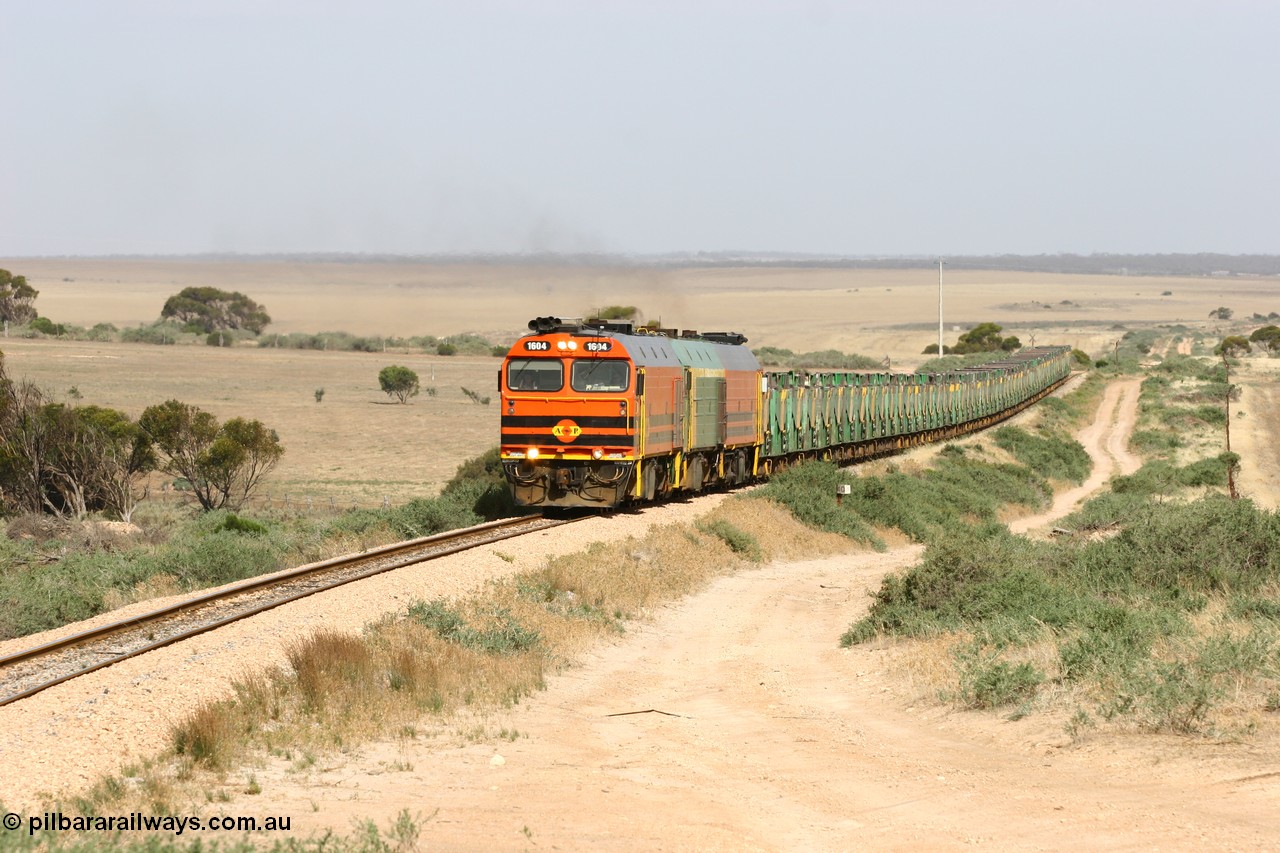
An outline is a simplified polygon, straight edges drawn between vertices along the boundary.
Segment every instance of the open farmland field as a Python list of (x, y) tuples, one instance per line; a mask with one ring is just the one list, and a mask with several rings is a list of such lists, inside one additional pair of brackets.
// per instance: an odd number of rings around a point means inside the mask
[[(82, 396), (81, 403), (117, 407), (135, 418), (149, 405), (173, 398), (197, 405), (223, 419), (236, 416), (255, 417), (278, 431), (286, 452), (262, 493), (271, 493), (277, 503), (288, 493), (293, 501), (335, 501), (341, 510), (351, 505), (378, 506), (387, 495), (393, 503), (437, 493), (463, 459), (474, 456), (496, 442), (499, 406), (474, 404), (459, 390), (463, 386), (495, 398), (499, 360), (400, 353), (381, 354), (257, 349), (19, 340), (11, 339), (2, 346), (10, 376), (30, 378), (64, 401), (73, 386)], [(402, 406), (380, 391), (376, 375), (383, 365), (404, 364), (417, 372), (424, 387), (435, 384), (437, 397), (421, 394)], [(321, 405), (313, 399), (317, 387), (326, 389)]]
[[(895, 368), (918, 364), (922, 347), (936, 339), (936, 270), (729, 269), (368, 263), (222, 262), (170, 260), (0, 259), (0, 267), (25, 275), (40, 292), (37, 308), (56, 322), (87, 326), (106, 321), (122, 327), (151, 323), (167, 297), (188, 286), (204, 285), (242, 291), (265, 305), (274, 321), (268, 332), (343, 330), (365, 336), (477, 333), (504, 344), (514, 339), (533, 315), (576, 316), (607, 304), (638, 305), (649, 317), (680, 328), (741, 330), (755, 346), (769, 345), (803, 351), (831, 348), (891, 359)], [(256, 417), (279, 431), (287, 453), (265, 490), (276, 496), (370, 506), (435, 493), (461, 460), (492, 446), (497, 436), (498, 406), (476, 406), (461, 393), (462, 386), (496, 398), (497, 358), (445, 358), (418, 353), (365, 353), (87, 343), (12, 339), (2, 343), (11, 376), (31, 378), (63, 400), (74, 386), (86, 402), (119, 408), (135, 417), (148, 405), (177, 397), (223, 417)], [(1068, 344), (1102, 356), (1122, 333), (1116, 324), (1182, 323), (1215, 335), (1228, 329), (1206, 317), (1219, 304), (1234, 308), (1237, 317), (1280, 309), (1274, 280), (1243, 278), (1167, 278), (958, 271), (945, 274), (949, 342), (960, 328), (991, 319), (1028, 342)], [(394, 405), (377, 389), (377, 370), (392, 363), (409, 366), (440, 394)], [(317, 387), (326, 391), (322, 405), (313, 401)]]

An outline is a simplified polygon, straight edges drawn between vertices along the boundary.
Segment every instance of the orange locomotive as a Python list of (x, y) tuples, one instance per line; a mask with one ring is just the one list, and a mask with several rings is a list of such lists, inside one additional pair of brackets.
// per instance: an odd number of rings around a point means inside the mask
[(664, 496), (675, 490), (699, 491), (706, 486), (741, 483), (755, 475), (762, 438), (762, 368), (737, 333), (644, 333), (628, 323), (593, 321), (581, 325), (546, 316), (529, 322), (530, 333), (513, 344), (501, 372), (501, 456), (518, 505), (602, 508)]

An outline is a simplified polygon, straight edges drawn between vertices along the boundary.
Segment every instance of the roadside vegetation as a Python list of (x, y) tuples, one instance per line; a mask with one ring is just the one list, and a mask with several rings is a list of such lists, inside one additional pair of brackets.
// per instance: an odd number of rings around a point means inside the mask
[(1280, 707), (1280, 515), (1223, 494), (1239, 457), (1221, 450), (1228, 387), (1222, 363), (1169, 354), (1148, 369), (1140, 400), (1140, 420), (1131, 444), (1146, 460), (1137, 473), (1113, 478), (1110, 488), (1058, 523), (1067, 534), (1046, 543), (1012, 535), (1001, 525), (970, 525), (931, 543), (921, 564), (884, 580), (868, 615), (852, 624), (841, 640), (846, 645), (902, 638), (916, 642), (901, 649), (908, 669), (931, 672), (937, 698), (962, 708), (999, 709), (1013, 719), (1033, 713), (1060, 714), (1073, 737), (1098, 729), (1240, 737)]

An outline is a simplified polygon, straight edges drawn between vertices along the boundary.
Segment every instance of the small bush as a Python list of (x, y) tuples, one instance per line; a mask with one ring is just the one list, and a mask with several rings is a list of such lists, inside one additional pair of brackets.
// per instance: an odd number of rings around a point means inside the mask
[(219, 530), (258, 536), (265, 535), (269, 529), (263, 524), (247, 519), (242, 518), (232, 513), (227, 513), (223, 521), (217, 528)]
[(443, 639), (485, 654), (512, 654), (527, 651), (538, 645), (541, 639), (538, 633), (520, 626), (506, 608), (495, 608), (481, 616), (488, 625), (480, 629), (472, 628), (460, 613), (450, 608), (442, 598), (429, 602), (418, 602), (410, 606), (408, 612), (409, 618), (437, 633)]
[(29, 328), (45, 335), (54, 336), (61, 336), (67, 333), (67, 327), (61, 324), (57, 324), (47, 318), (39, 316), (29, 322)]
[(703, 531), (720, 539), (736, 554), (754, 562), (760, 562), (763, 558), (759, 542), (752, 534), (742, 530), (724, 519), (716, 519), (700, 527)]
[(378, 375), (378, 380), (381, 390), (389, 396), (395, 397), (400, 403), (405, 404), (409, 398), (417, 395), (420, 389), (419, 378), (416, 372), (406, 367), (398, 365), (391, 365), (381, 369)]
[(477, 524), (484, 520), (465, 502), (443, 496), (436, 498), (416, 499), (392, 511), (386, 520), (397, 534), (405, 538), (417, 538)]
[(984, 653), (976, 645), (958, 649), (959, 688), (954, 698), (963, 707), (975, 709), (991, 709), (1024, 701), (1033, 697), (1044, 680), (1044, 674), (1030, 663), (1024, 662), (1015, 665)]
[(487, 396), (482, 396), (477, 392), (462, 386), (460, 389), (463, 394), (474, 403), (481, 405), (489, 405), (491, 397)]
[(180, 324), (165, 322), (159, 322), (150, 325), (124, 329), (120, 333), (120, 341), (127, 343), (141, 343), (163, 345), (174, 345), (181, 339), (189, 339), (193, 336), (185, 332)]
[(239, 734), (234, 729), (232, 716), (217, 704), (205, 704), (190, 713), (173, 730), (173, 743), (176, 754), (190, 758), (194, 763), (210, 768), (221, 768)]
[(1184, 442), (1174, 433), (1166, 431), (1148, 430), (1138, 430), (1131, 435), (1130, 444), (1138, 452), (1149, 455), (1164, 453), (1168, 453), (1180, 447), (1184, 446)]

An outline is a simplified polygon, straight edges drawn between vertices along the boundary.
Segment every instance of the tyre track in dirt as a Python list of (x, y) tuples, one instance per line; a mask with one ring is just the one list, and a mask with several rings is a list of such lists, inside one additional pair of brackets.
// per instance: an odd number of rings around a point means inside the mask
[(1041, 528), (1070, 513), (1082, 502), (1105, 486), (1112, 476), (1131, 474), (1140, 467), (1142, 461), (1128, 450), (1128, 440), (1136, 424), (1141, 381), (1134, 379), (1112, 382), (1105, 390), (1094, 419), (1076, 436), (1092, 460), (1092, 470), (1085, 482), (1079, 486), (1057, 493), (1048, 511), (1016, 519), (1008, 525), (1012, 532), (1022, 534)]
[(1232, 377), (1241, 387), (1241, 398), (1232, 405), (1232, 428), (1233, 450), (1241, 456), (1241, 467), (1238, 485), (1242, 496), (1252, 499), (1260, 506), (1273, 510), (1280, 508), (1280, 446), (1280, 373), (1268, 362), (1253, 362), (1244, 377)]

